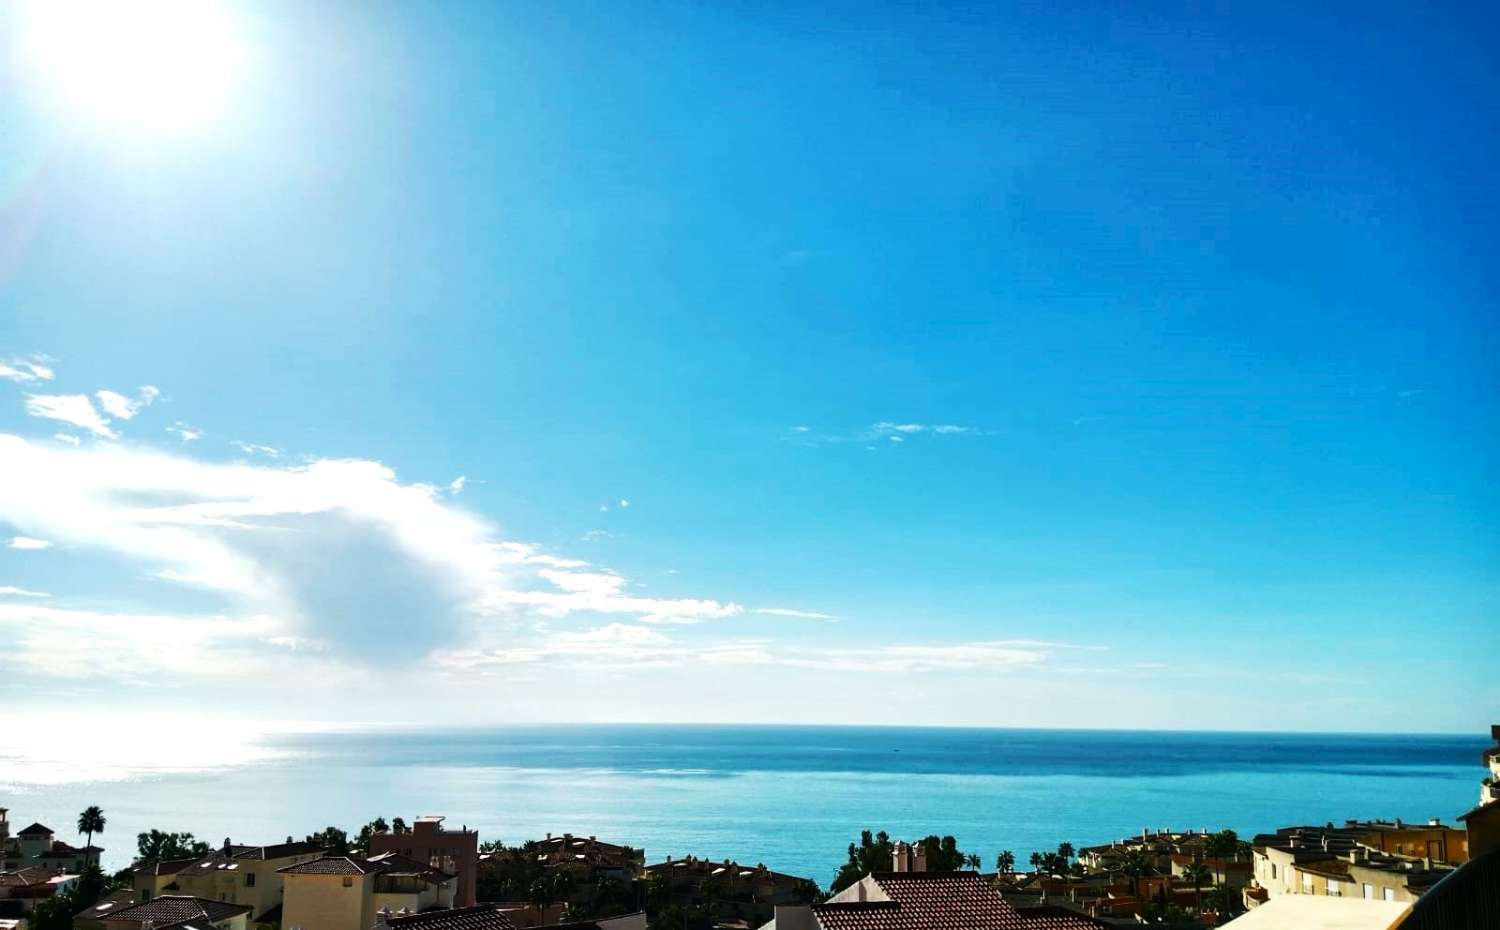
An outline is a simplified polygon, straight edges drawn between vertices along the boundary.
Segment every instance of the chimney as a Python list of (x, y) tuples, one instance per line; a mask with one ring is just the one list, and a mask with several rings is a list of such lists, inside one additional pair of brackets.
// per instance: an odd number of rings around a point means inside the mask
[(1440, 818), (1434, 817), (1428, 820), (1428, 825), (1433, 827), (1437, 827), (1441, 826), (1441, 822)]
[(1394, 819), (1394, 824), (1396, 828), (1400, 829), (1404, 826), (1401, 818), (1398, 817)]
[(286, 844), (290, 844), (294, 842), (292, 835), (288, 835), (286, 838)]

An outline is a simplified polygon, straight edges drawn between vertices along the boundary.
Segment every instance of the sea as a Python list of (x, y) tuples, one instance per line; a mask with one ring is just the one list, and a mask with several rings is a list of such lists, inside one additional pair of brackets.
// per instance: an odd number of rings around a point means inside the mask
[(444, 815), (449, 826), (477, 829), (481, 839), (513, 843), (565, 832), (644, 848), (649, 862), (687, 855), (757, 864), (828, 883), (862, 830), (887, 831), (894, 839), (951, 834), (990, 869), (1004, 848), (1026, 863), (1031, 851), (1103, 843), (1147, 829), (1233, 829), (1245, 837), (1283, 825), (1377, 818), (1452, 822), (1477, 799), (1482, 735), (1388, 735), (805, 726), (577, 725), (492, 728), (362, 728), (248, 737), (239, 741), (142, 730), (127, 741), (137, 752), (109, 749), (73, 759), (0, 747), (0, 807), (9, 807), (12, 831), (38, 820), (72, 843), (77, 812), (94, 803), (106, 812), (104, 864), (112, 870), (129, 864), (138, 831), (187, 831), (208, 842), (271, 843), (333, 825), (353, 832), (375, 817)]

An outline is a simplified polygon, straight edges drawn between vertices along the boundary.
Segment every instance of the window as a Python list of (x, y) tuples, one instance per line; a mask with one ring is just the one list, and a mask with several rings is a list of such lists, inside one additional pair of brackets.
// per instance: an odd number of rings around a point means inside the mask
[(1302, 894), (1313, 894), (1313, 880), (1311, 875), (1303, 872), (1302, 879)]
[(1270, 863), (1270, 877), (1274, 880), (1277, 876), (1277, 867), (1275, 863)]
[(352, 887), (353, 883), (352, 877), (348, 876), (344, 876), (342, 880), (342, 886), (347, 888)]
[(1368, 883), (1364, 883), (1362, 886), (1362, 896), (1366, 899), (1374, 899), (1374, 890), (1372, 885)]
[(255, 887), (256, 874), (252, 873), (246, 873), (245, 878), (245, 883), (246, 887)]
[(1327, 896), (1342, 896), (1341, 884), (1338, 880), (1330, 879), (1327, 882)]
[(1394, 889), (1387, 887), (1382, 889), (1382, 899), (1388, 901), (1395, 901)]

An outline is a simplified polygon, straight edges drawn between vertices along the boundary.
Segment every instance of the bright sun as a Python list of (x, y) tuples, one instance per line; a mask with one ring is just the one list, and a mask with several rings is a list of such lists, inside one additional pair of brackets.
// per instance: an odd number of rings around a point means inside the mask
[(242, 73), (245, 59), (242, 42), (229, 11), (217, 0), (31, 0), (21, 0), (22, 47), (32, 71), (46, 91), (77, 116), (113, 127), (165, 131), (193, 127), (221, 116)]

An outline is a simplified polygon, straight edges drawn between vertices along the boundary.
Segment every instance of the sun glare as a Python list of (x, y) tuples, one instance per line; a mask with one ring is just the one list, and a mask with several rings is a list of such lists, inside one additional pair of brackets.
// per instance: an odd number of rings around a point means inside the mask
[(38, 84), (72, 115), (109, 128), (131, 128), (158, 131), (178, 130), (206, 123), (223, 114), (244, 68), (244, 48), (229, 9), (214, 0), (139, 0), (127, 3), (104, 0), (35, 0), (22, 6), (22, 47)]

